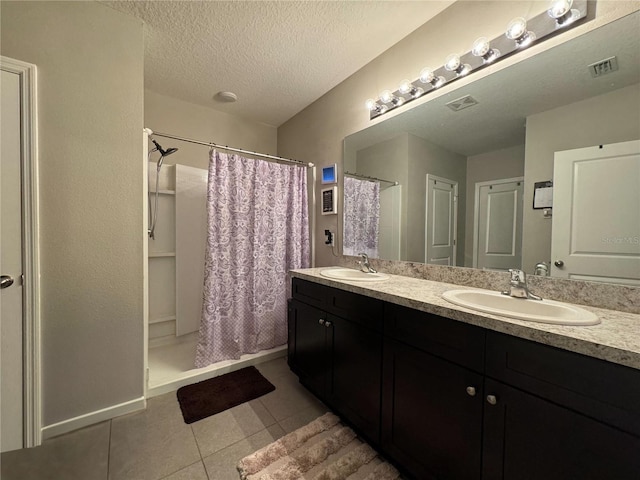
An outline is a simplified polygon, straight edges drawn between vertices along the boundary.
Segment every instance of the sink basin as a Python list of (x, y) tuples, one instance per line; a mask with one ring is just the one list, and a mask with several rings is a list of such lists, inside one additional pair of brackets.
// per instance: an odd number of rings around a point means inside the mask
[(563, 325), (582, 326), (600, 324), (600, 319), (593, 313), (576, 306), (550, 300), (538, 300), (515, 298), (497, 292), (474, 290), (452, 290), (446, 292), (442, 295), (444, 299), (454, 304), (478, 311), (529, 321)]
[(370, 282), (378, 282), (388, 280), (389, 276), (383, 273), (366, 273), (362, 271), (348, 268), (328, 268), (320, 271), (320, 275), (331, 279), (347, 281)]

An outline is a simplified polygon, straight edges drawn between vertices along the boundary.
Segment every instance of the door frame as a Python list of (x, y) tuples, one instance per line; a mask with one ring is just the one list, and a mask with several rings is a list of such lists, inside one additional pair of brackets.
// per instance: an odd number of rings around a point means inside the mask
[(425, 239), (424, 245), (425, 244), (424, 254), (425, 263), (428, 263), (428, 242), (427, 235), (429, 216), (429, 197), (428, 193), (430, 180), (434, 180), (453, 185), (453, 204), (453, 212), (452, 239), (453, 245), (452, 262), (452, 266), (456, 266), (457, 258), (457, 251), (458, 247), (457, 236), (458, 230), (457, 226), (458, 218), (458, 200), (459, 182), (453, 180), (431, 174), (426, 174), (425, 189), (425, 223), (424, 227)]
[(23, 257), (23, 405), (24, 409), (23, 428), (23, 443), (25, 448), (37, 446), (42, 442), (41, 337), (40, 288), (38, 170), (37, 117), (37, 66), (4, 56), (0, 56), (0, 69), (19, 75), (21, 89), (20, 102), (22, 115), (20, 128), (22, 133), (21, 152), (22, 241)]
[(480, 188), (484, 186), (516, 182), (524, 182), (524, 176), (516, 177), (504, 179), (492, 180), (475, 183), (474, 204), (474, 218), (473, 237), (472, 268), (478, 268), (478, 258), (479, 228), (479, 204)]

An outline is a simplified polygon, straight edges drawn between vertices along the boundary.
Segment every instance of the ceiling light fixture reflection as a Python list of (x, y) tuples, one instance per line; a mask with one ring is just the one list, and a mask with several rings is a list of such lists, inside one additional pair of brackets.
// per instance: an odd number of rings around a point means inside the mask
[(471, 52), (474, 56), (482, 58), (484, 64), (490, 63), (497, 59), (500, 55), (500, 51), (497, 49), (491, 48), (489, 40), (485, 37), (479, 37), (473, 44)]
[(522, 17), (518, 17), (511, 21), (507, 27), (506, 34), (505, 32), (506, 37), (515, 41), (517, 48), (523, 48), (531, 44), (536, 38), (535, 33), (527, 30), (527, 21)]
[(386, 104), (393, 104), (394, 106), (398, 106), (403, 104), (404, 102), (404, 98), (395, 96), (390, 90), (384, 90), (384, 91), (380, 93), (379, 97), (382, 102)]

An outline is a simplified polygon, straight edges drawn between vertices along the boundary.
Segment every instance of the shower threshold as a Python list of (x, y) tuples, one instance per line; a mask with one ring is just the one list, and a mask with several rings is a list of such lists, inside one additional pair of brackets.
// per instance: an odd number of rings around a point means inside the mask
[(197, 335), (191, 338), (177, 343), (149, 348), (148, 356), (149, 378), (146, 398), (149, 398), (174, 391), (183, 386), (201, 381), (235, 371), (248, 366), (256, 365), (287, 355), (287, 344), (253, 354), (245, 354), (238, 360), (226, 360), (201, 368), (193, 368), (197, 341)]

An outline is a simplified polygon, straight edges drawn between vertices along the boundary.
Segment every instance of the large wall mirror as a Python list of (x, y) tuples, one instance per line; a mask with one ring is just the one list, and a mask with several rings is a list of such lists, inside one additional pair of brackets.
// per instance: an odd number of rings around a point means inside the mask
[[(376, 258), (490, 269), (522, 268), (528, 273), (548, 274), (559, 277), (640, 285), (640, 126), (640, 12), (636, 12), (397, 115), (344, 138), (344, 221), (343, 254), (352, 255), (364, 252)], [(607, 272), (583, 271), (574, 266), (575, 259), (587, 253), (607, 265), (619, 262), (619, 269)], [(596, 72), (590, 65), (606, 60)]]

